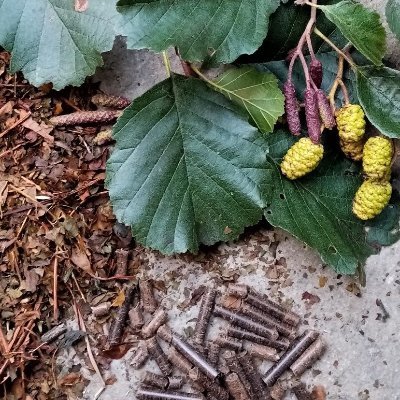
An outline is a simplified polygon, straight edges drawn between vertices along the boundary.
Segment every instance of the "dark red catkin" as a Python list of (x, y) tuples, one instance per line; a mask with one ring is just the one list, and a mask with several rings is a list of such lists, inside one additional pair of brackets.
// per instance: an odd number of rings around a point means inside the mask
[(333, 129), (336, 125), (335, 117), (327, 97), (325, 93), (322, 89), (318, 89), (316, 92), (318, 107), (321, 119), (324, 125), (327, 129)]
[(285, 100), (285, 108), (286, 116), (290, 132), (294, 135), (300, 135), (301, 131), (301, 125), (299, 111), (299, 106), (296, 95), (296, 90), (294, 85), (291, 81), (287, 81), (284, 85), (283, 89)]
[(323, 77), (323, 68), (322, 64), (318, 59), (314, 58), (311, 62), (309, 68), (310, 76), (317, 88), (320, 88), (322, 83)]
[(321, 132), (321, 122), (319, 113), (318, 104), (316, 93), (313, 88), (306, 89), (304, 95), (305, 111), (308, 133), (308, 134), (312, 142), (317, 144), (320, 142)]

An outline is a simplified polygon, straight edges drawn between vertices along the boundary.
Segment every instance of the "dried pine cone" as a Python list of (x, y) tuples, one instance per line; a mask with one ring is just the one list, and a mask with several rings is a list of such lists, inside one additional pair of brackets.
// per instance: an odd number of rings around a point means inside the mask
[(319, 113), (322, 121), (324, 125), (327, 129), (333, 129), (336, 125), (335, 117), (329, 102), (324, 91), (320, 89), (319, 88), (316, 92), (316, 93), (318, 104)]
[(336, 115), (336, 119), (340, 137), (343, 141), (347, 142), (357, 142), (361, 140), (365, 133), (365, 127), (366, 125), (364, 112), (360, 105), (355, 105), (349, 104), (337, 111)]
[(307, 88), (304, 94), (305, 111), (307, 127), (309, 136), (313, 143), (318, 144), (320, 140), (321, 134), (321, 121), (319, 113), (317, 96), (315, 90), (311, 88)]
[(342, 150), (346, 157), (347, 157), (355, 161), (361, 161), (363, 157), (364, 140), (362, 138), (360, 141), (356, 142), (347, 142), (340, 139), (340, 145)]
[(380, 214), (390, 201), (392, 190), (392, 185), (388, 182), (378, 182), (370, 180), (366, 180), (360, 187), (355, 196), (353, 204), (353, 212), (360, 220), (368, 220), (373, 218)]
[(294, 135), (299, 135), (301, 132), (301, 125), (299, 111), (299, 107), (296, 95), (296, 90), (294, 84), (291, 82), (287, 81), (284, 85), (283, 91), (285, 99), (285, 108), (286, 116), (290, 132)]
[(320, 88), (322, 83), (323, 77), (323, 67), (321, 62), (317, 59), (313, 59), (310, 64), (309, 70), (310, 74), (311, 77), (315, 85), (319, 88)]
[(380, 180), (386, 180), (390, 177), (391, 167), (391, 163), (394, 151), (392, 141), (389, 139), (382, 137), (370, 137), (367, 141), (364, 147), (363, 154), (363, 169), (366, 176), (371, 179)]
[(290, 148), (284, 157), (281, 166), (282, 173), (292, 180), (302, 177), (313, 171), (319, 164), (323, 157), (324, 150), (322, 145), (313, 143), (310, 138), (302, 138)]

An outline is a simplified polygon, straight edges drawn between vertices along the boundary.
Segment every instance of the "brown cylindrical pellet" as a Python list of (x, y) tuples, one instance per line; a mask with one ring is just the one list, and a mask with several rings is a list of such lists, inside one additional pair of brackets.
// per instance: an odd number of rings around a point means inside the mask
[(155, 337), (146, 340), (146, 344), (150, 355), (156, 362), (160, 369), (163, 374), (167, 376), (171, 375), (173, 369), (171, 363), (169, 362), (167, 357), (158, 343)]
[(251, 291), (244, 301), (262, 310), (280, 320), (294, 326), (298, 325), (300, 321), (300, 316), (278, 304), (270, 300), (265, 296), (263, 296), (253, 291)]
[(292, 388), (292, 391), (295, 395), (297, 399), (298, 400), (312, 400), (311, 394), (310, 393), (307, 389), (306, 385), (302, 382), (299, 383), (299, 384)]
[(226, 309), (219, 306), (216, 306), (214, 311), (215, 315), (228, 321), (235, 325), (257, 334), (257, 335), (262, 336), (267, 338), (278, 339), (278, 332), (274, 329), (269, 328), (262, 325), (254, 321), (253, 321), (246, 317), (238, 314)]
[(142, 280), (138, 282), (140, 283), (139, 284), (141, 303), (143, 308), (146, 312), (153, 313), (157, 308), (157, 303), (155, 299), (153, 291), (153, 287), (150, 281), (146, 280)]
[(123, 249), (118, 249), (115, 251), (116, 261), (116, 275), (127, 275), (127, 270), (129, 254), (129, 250)]
[(139, 388), (136, 393), (136, 397), (141, 400), (199, 400), (204, 400), (204, 396), (200, 394), (196, 394), (183, 392), (174, 392), (164, 391), (152, 389), (143, 388)]
[(247, 286), (243, 284), (229, 284), (228, 286), (227, 293), (229, 296), (233, 296), (238, 297), (242, 299), (244, 299), (247, 297), (249, 290), (248, 286)]
[(243, 303), (239, 311), (253, 320), (268, 327), (276, 329), (279, 333), (286, 337), (293, 340), (296, 336), (296, 331), (294, 327), (275, 318), (271, 316), (267, 315), (260, 310), (253, 306), (249, 304)]
[(301, 375), (318, 360), (326, 349), (326, 344), (321, 338), (317, 338), (315, 342), (311, 344), (297, 360), (290, 366), (290, 369), (296, 377)]
[(247, 378), (251, 384), (254, 392), (261, 398), (267, 398), (268, 394), (261, 376), (257, 368), (254, 364), (253, 360), (247, 352), (245, 351), (238, 354), (238, 359), (242, 367)]
[(306, 330), (290, 347), (275, 365), (270, 368), (266, 373), (263, 378), (264, 381), (269, 387), (273, 385), (277, 380), (300, 356), (317, 338), (320, 334), (318, 332), (311, 330)]
[(219, 304), (217, 305), (221, 306), (230, 310), (236, 310), (236, 311), (240, 310), (241, 305), (243, 301), (241, 298), (234, 296), (224, 296), (219, 300)]
[(270, 395), (273, 400), (283, 400), (286, 392), (286, 390), (283, 385), (279, 382), (277, 382), (270, 390)]
[(247, 340), (251, 342), (268, 346), (280, 350), (285, 350), (289, 347), (290, 343), (287, 338), (279, 338), (274, 340), (265, 338), (255, 334), (233, 326), (229, 326), (227, 330), (227, 335), (235, 338), (243, 340)]
[(219, 371), (206, 360), (205, 357), (200, 354), (191, 346), (178, 336), (173, 335), (171, 343), (192, 363), (196, 366), (205, 374), (210, 378), (215, 379), (219, 375)]
[(199, 313), (194, 330), (193, 341), (199, 344), (203, 344), (206, 336), (209, 323), (212, 313), (214, 305), (217, 292), (214, 288), (208, 288), (203, 295), (200, 307)]
[(142, 335), (144, 338), (148, 338), (156, 334), (157, 331), (159, 327), (167, 322), (167, 314), (164, 309), (160, 308), (155, 312), (151, 321), (146, 325), (142, 327)]
[(161, 389), (167, 389), (169, 385), (169, 379), (166, 377), (162, 375), (156, 374), (152, 372), (148, 371), (146, 371), (145, 375), (142, 381), (142, 384), (148, 386), (155, 387)]
[(277, 354), (277, 350), (271, 347), (246, 341), (245, 343), (244, 341), (244, 350), (245, 350), (253, 357), (274, 362), (278, 361), (279, 359), (279, 355)]
[(225, 383), (230, 393), (234, 400), (251, 400), (247, 393), (247, 392), (243, 384), (236, 373), (232, 372), (225, 377)]
[(199, 368), (195, 367), (189, 373), (189, 378), (193, 381), (198, 384), (212, 394), (212, 395), (221, 400), (228, 400), (229, 396), (228, 392), (218, 384), (216, 380), (212, 380), (200, 371)]
[(215, 367), (217, 367), (218, 366), (221, 349), (221, 346), (215, 341), (211, 341), (207, 343), (208, 353), (207, 358), (211, 364)]
[(169, 380), (168, 385), (168, 389), (180, 389), (184, 384), (184, 378), (180, 376), (175, 376), (177, 377), (169, 377), (168, 380)]
[(170, 361), (172, 365), (173, 365), (182, 372), (188, 375), (189, 373), (193, 368), (193, 367), (192, 363), (188, 360), (180, 353), (178, 351), (175, 347), (171, 346), (170, 346), (166, 352), (168, 360)]
[(243, 347), (243, 344), (241, 340), (230, 337), (224, 336), (220, 336), (214, 341), (217, 343), (223, 348), (226, 348), (237, 351), (241, 351)]
[(255, 395), (254, 389), (245, 372), (237, 356), (236, 352), (229, 350), (227, 350), (222, 353), (222, 356), (225, 361), (227, 366), (231, 372), (235, 372), (239, 377), (245, 388), (250, 398), (252, 399), (256, 398), (256, 393)]
[(111, 302), (105, 302), (95, 306), (91, 307), (92, 312), (95, 317), (101, 317), (105, 316), (109, 313), (111, 306)]
[(142, 311), (140, 304), (138, 304), (128, 312), (131, 327), (136, 331), (141, 330), (144, 324), (144, 319)]
[(162, 325), (158, 328), (157, 332), (157, 336), (164, 340), (165, 342), (170, 343), (171, 343), (173, 335), (173, 333), (171, 329), (166, 325)]
[(138, 369), (142, 367), (149, 357), (149, 355), (147, 347), (145, 342), (144, 341), (140, 341), (134, 354), (134, 355), (131, 360), (131, 364), (134, 369)]

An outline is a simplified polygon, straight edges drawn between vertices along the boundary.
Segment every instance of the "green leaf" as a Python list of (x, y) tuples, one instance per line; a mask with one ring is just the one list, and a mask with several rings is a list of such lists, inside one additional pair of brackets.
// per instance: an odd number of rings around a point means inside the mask
[[(324, 91), (328, 93), (337, 73), (337, 52), (330, 52), (318, 53), (317, 58), (322, 62), (323, 68), (323, 79), (321, 87)], [(288, 68), (288, 64), (283, 60), (278, 61), (272, 61), (260, 64), (254, 64), (253, 66), (259, 70), (265, 72), (269, 71), (279, 78), (281, 85), (287, 80)], [(299, 98), (302, 100), (304, 91), (306, 87), (303, 70), (300, 62), (296, 62), (293, 72), (293, 83), (295, 84)], [(348, 89), (351, 101), (356, 103), (358, 98), (355, 86), (355, 74), (350, 70), (346, 70), (344, 76), (343, 80)], [(343, 98), (341, 91), (338, 91), (337, 99), (339, 105)], [(310, 58), (306, 57), (307, 62), (309, 62)]]
[(357, 69), (357, 87), (359, 99), (370, 122), (383, 134), (392, 138), (400, 138), (400, 72), (386, 67), (365, 66)]
[(102, 65), (101, 52), (111, 50), (115, 35), (112, 22), (116, 14), (114, 0), (104, 0), (90, 1), (88, 10), (84, 12), (74, 12), (74, 2), (62, 0), (0, 0), (0, 45), (12, 53), (10, 72), (22, 71), (27, 79), (36, 86), (49, 82), (53, 83), (55, 89), (60, 89), (68, 85), (78, 85), (82, 84), (86, 76), (93, 74), (97, 66)]
[(119, 0), (118, 5), (118, 11), (122, 14), (123, 20), (121, 34), (128, 37), (127, 48), (136, 49), (147, 48), (157, 51), (161, 51), (171, 46), (179, 46), (180, 54), (185, 60), (194, 61), (202, 61), (212, 54), (216, 62), (228, 63), (234, 61), (240, 54), (251, 54), (260, 46), (267, 33), (269, 16), (275, 11), (279, 4), (279, 0), (179, 0), (153, 0), (145, 2), (141, 0)]
[(400, 218), (400, 208), (396, 205), (390, 204), (380, 215), (368, 224), (367, 231), (367, 239), (370, 244), (378, 248), (381, 246), (389, 246), (397, 242), (400, 238), (400, 226), (399, 222)]
[(221, 94), (212, 90), (203, 82), (197, 79), (173, 75), (171, 78), (155, 86), (126, 109), (114, 128), (115, 148), (107, 163), (107, 182), (114, 211), (119, 221), (131, 226), (136, 239), (144, 245), (168, 254), (187, 251), (196, 252), (201, 242), (209, 245), (219, 241), (234, 239), (248, 226), (260, 220), (264, 203), (261, 197), (261, 186), (266, 184), (265, 152), (254, 143), (262, 135), (247, 122), (247, 117), (240, 109)]
[(368, 256), (374, 253), (376, 249), (367, 243), (364, 223), (352, 215), (352, 201), (356, 191), (361, 184), (362, 180), (359, 168), (356, 164), (342, 157), (336, 143), (325, 143), (325, 155), (323, 161), (316, 171), (304, 178), (296, 181), (291, 181), (282, 176), (280, 170), (281, 159), (288, 149), (297, 139), (282, 131), (278, 131), (274, 134), (264, 137), (269, 148), (268, 161), (271, 166), (269, 170), (269, 186), (266, 193), (266, 199), (269, 203), (265, 211), (265, 216), (272, 225), (286, 230), (319, 252), (323, 261), (331, 266), (339, 273), (354, 274), (359, 264), (363, 264)]
[(393, 33), (396, 35), (398, 40), (400, 40), (400, 1), (398, 0), (389, 0), (386, 6), (386, 16), (388, 24)]
[[(289, 52), (296, 47), (300, 38), (303, 34), (310, 17), (310, 8), (296, 5), (292, 0), (285, 4), (281, 4), (270, 19), (268, 34), (262, 45), (253, 55), (241, 57), (240, 63), (259, 63), (268, 61), (285, 59)], [(345, 44), (343, 36), (338, 35), (338, 30), (334, 24), (327, 19), (321, 11), (318, 11), (316, 24), (321, 31), (327, 36), (335, 41), (339, 46)], [(312, 35), (312, 42), (316, 52), (320, 50), (322, 46), (326, 49), (323, 40), (316, 35)], [(340, 0), (320, 0), (318, 4), (334, 4)], [(327, 51), (331, 51), (330, 47)]]
[(327, 18), (337, 25), (344, 36), (366, 57), (376, 65), (381, 65), (386, 48), (386, 32), (381, 22), (379, 14), (366, 8), (360, 4), (349, 0), (345, 0), (333, 5), (320, 5), (319, 7), (325, 14)]
[(223, 74), (216, 80), (210, 83), (214, 88), (222, 93), (231, 100), (236, 103), (246, 111), (261, 132), (266, 133), (272, 132), (279, 117), (283, 115), (284, 111), (284, 97), (278, 86), (277, 79), (273, 74), (260, 72), (248, 66), (240, 68), (231, 68)]

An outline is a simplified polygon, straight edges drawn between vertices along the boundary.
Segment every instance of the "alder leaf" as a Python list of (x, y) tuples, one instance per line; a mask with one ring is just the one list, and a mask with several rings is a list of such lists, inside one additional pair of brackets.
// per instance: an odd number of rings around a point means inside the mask
[(137, 240), (144, 245), (168, 254), (190, 251), (196, 253), (201, 243), (207, 244), (234, 239), (248, 226), (260, 220), (264, 203), (261, 197), (261, 187), (266, 184), (266, 174), (265, 151), (254, 143), (262, 135), (247, 122), (247, 115), (237, 106), (198, 79), (174, 75), (169, 79), (165, 80), (137, 99), (126, 109), (114, 128), (115, 148), (107, 163), (107, 185), (115, 214), (120, 222), (130, 225)]
[(77, 12), (74, 8), (74, 0), (0, 0), (0, 45), (10, 52), (12, 56), (10, 67), (11, 72), (22, 71), (25, 77), (35, 86), (39, 86), (45, 83), (52, 82), (55, 89), (59, 90), (68, 85), (79, 85), (83, 83), (86, 76), (94, 74), (96, 67), (103, 64), (101, 53), (105, 51), (111, 50), (115, 37), (114, 20), (117, 15), (115, 8), (115, 0), (98, 0), (89, 2), (89, 8), (84, 12)]
[(386, 219), (380, 226), (376, 221), (372, 221), (375, 242), (375, 246), (370, 245), (366, 236), (365, 223), (357, 219), (352, 213), (352, 202), (356, 191), (362, 182), (361, 172), (358, 165), (342, 157), (335, 141), (325, 143), (325, 156), (320, 166), (313, 173), (302, 179), (295, 181), (291, 181), (282, 176), (279, 167), (282, 158), (289, 148), (297, 139), (283, 131), (278, 131), (273, 135), (264, 136), (269, 149), (268, 160), (271, 166), (269, 170), (269, 180), (270, 184), (265, 195), (268, 205), (265, 211), (265, 217), (274, 226), (282, 228), (289, 232), (319, 252), (323, 261), (340, 273), (347, 274), (355, 274), (358, 265), (363, 265), (368, 256), (375, 253), (380, 245), (379, 240), (387, 240), (387, 235), (383, 234), (391, 229)]
[(383, 134), (391, 138), (400, 138), (400, 72), (396, 70), (385, 67), (365, 66), (357, 69), (357, 87), (359, 100), (370, 122)]
[(391, 30), (396, 36), (399, 41), (400, 39), (400, 0), (389, 0), (386, 6), (386, 16), (388, 24)]
[(333, 5), (322, 5), (318, 6), (325, 14), (327, 18), (337, 25), (343, 35), (366, 57), (376, 65), (381, 65), (386, 49), (386, 32), (381, 22), (379, 14), (366, 8), (362, 4), (349, 0), (345, 0)]
[(119, 0), (117, 9), (122, 14), (121, 34), (128, 37), (127, 43), (128, 48), (135, 49), (149, 48), (155, 51), (162, 51), (171, 46), (179, 46), (180, 54), (185, 60), (194, 61), (202, 61), (211, 55), (216, 62), (228, 63), (234, 61), (240, 54), (251, 54), (260, 46), (267, 33), (269, 17), (277, 8), (280, 0), (153, 0), (145, 2), (141, 0)]
[(224, 94), (224, 95), (244, 109), (261, 132), (266, 133), (272, 132), (279, 117), (283, 115), (284, 111), (284, 97), (278, 86), (277, 78), (273, 74), (269, 73), (260, 72), (250, 66), (246, 66), (241, 68), (232, 68), (228, 70), (216, 80), (210, 83), (214, 88)]

